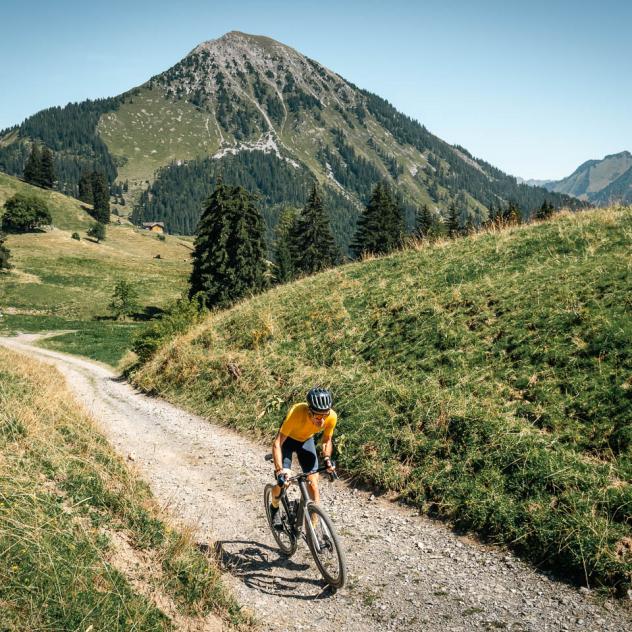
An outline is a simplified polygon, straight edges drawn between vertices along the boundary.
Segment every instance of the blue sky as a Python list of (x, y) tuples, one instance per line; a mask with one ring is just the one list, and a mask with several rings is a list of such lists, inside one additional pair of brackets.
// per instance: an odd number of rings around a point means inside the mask
[(509, 173), (526, 178), (559, 178), (570, 174), (583, 161), (632, 148), (632, 47), (629, 29), (632, 22), (632, 4), (626, 0), (522, 2), (476, 1), (322, 1), (318, 2), (165, 0), (92, 3), (74, 0), (0, 0), (3, 30), (0, 39), (0, 129), (18, 123), (41, 108), (83, 99), (117, 95), (174, 64), (199, 43), (232, 30), (268, 35), (319, 61), (357, 85), (377, 93), (448, 142), (457, 143)]

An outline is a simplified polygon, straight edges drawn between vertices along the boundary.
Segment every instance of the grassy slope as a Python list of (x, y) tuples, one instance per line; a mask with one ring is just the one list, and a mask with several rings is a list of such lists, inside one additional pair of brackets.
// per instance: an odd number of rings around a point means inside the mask
[(164, 523), (146, 485), (136, 478), (114, 454), (88, 417), (78, 411), (59, 374), (50, 368), (0, 348), (0, 565), (0, 629), (5, 630), (110, 630), (162, 630), (200, 628), (202, 617), (211, 612), (234, 624), (247, 622), (236, 604), (221, 586), (217, 567), (198, 551), (189, 535)]
[[(220, 313), (167, 345), (135, 375), (135, 383), (222, 422), (269, 439), (277, 429), (286, 408), (316, 382), (333, 387), (341, 420), (336, 433), (338, 460), (348, 473), (397, 492), (417, 506), (512, 547), (538, 563), (585, 582), (630, 587), (632, 568), (631, 492), (632, 342), (630, 251), (632, 209), (614, 209), (557, 217), (553, 222), (469, 238), (343, 267), (274, 290)], [(240, 368), (240, 379), (226, 369), (230, 362)]]
[(144, 87), (116, 111), (102, 116), (97, 130), (114, 156), (125, 160), (119, 170), (118, 180), (143, 185), (146, 180), (152, 180), (155, 170), (176, 160), (186, 160), (211, 154), (219, 148), (219, 133), (213, 116), (203, 112), (187, 101), (168, 101), (160, 91)]
[[(11, 251), (14, 268), (9, 274), (0, 273), (0, 312), (18, 312), (0, 321), (0, 328), (32, 330), (51, 329), (89, 329), (87, 336), (95, 334), (102, 339), (109, 338), (118, 325), (111, 322), (89, 322), (94, 316), (106, 316), (114, 286), (119, 279), (129, 280), (139, 290), (141, 308), (161, 307), (178, 296), (185, 287), (189, 268), (190, 240), (168, 236), (162, 242), (153, 234), (137, 230), (127, 224), (108, 226), (106, 241), (97, 244), (85, 238), (85, 231), (94, 222), (79, 201), (55, 192), (42, 190), (28, 185), (13, 177), (0, 173), (0, 206), (17, 191), (29, 191), (46, 199), (51, 211), (55, 228), (51, 231), (8, 236), (7, 243)], [(111, 345), (106, 353), (88, 351), (87, 355), (113, 363), (121, 356), (121, 346)], [(130, 325), (122, 325), (117, 334), (119, 338), (132, 333)], [(81, 234), (81, 241), (73, 240), (70, 235), (76, 231)], [(83, 343), (75, 340), (73, 344), (80, 347)]]

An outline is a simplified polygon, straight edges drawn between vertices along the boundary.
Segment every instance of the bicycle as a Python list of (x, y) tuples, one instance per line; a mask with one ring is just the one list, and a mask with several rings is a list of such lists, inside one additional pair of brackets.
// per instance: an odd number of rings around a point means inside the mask
[[(279, 507), (282, 527), (278, 529), (273, 526), (270, 510), (271, 497), (274, 484), (266, 484), (264, 491), (264, 502), (267, 519), (274, 538), (283, 554), (290, 558), (297, 550), (299, 538), (305, 539), (316, 564), (326, 583), (334, 589), (342, 588), (346, 580), (346, 563), (344, 554), (331, 520), (325, 511), (309, 497), (306, 480), (308, 475), (303, 473), (287, 479), (290, 484), (297, 484), (301, 494), (301, 499), (290, 500), (287, 495), (288, 486), (282, 488)], [(323, 465), (315, 473), (327, 471), (327, 466)], [(272, 455), (267, 455), (265, 460), (272, 461)], [(330, 479), (337, 478), (336, 474), (330, 474)]]

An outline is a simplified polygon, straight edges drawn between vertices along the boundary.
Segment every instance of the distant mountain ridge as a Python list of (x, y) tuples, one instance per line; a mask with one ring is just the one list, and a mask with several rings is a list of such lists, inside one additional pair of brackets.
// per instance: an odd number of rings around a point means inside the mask
[(462, 217), (485, 220), (490, 208), (516, 202), (526, 214), (546, 201), (556, 206), (579, 206), (573, 198), (517, 183), (515, 178), (472, 156), (464, 147), (450, 145), (379, 97), (359, 88), (315, 61), (270, 38), (233, 32), (199, 45), (177, 64), (135, 89), (117, 97), (45, 110), (26, 120), (21, 126), (0, 133), (0, 169), (14, 174), (21, 173), (31, 140), (41, 141), (55, 150), (61, 189), (73, 194), (82, 171), (96, 167), (105, 171), (111, 182), (128, 182), (127, 206), (134, 202), (134, 221), (165, 221), (171, 232), (193, 233), (204, 202), (219, 174), (258, 193), (268, 226), (272, 229), (283, 205), (302, 206), (313, 181), (322, 184), (339, 243), (347, 245), (355, 229), (356, 219), (375, 183), (384, 178), (400, 193), (410, 225), (416, 209), (425, 203), (443, 213), (454, 203)]
[(628, 150), (615, 154), (607, 155), (602, 160), (592, 159), (587, 161), (580, 165), (572, 174), (565, 178), (557, 181), (540, 181), (528, 180), (527, 184), (537, 184), (544, 187), (553, 192), (564, 193), (595, 204), (605, 205), (615, 203), (632, 204), (632, 155)]

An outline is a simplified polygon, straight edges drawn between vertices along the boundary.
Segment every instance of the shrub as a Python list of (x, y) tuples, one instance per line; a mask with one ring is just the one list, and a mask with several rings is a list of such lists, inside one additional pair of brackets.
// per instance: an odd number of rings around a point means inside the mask
[(105, 239), (106, 234), (106, 230), (105, 225), (99, 222), (97, 222), (91, 226), (87, 232), (88, 236), (96, 240), (97, 243)]
[(73, 232), (71, 236), (72, 239), (80, 241), (79, 240), (81, 239), (79, 233), (75, 232)]
[(39, 197), (22, 193), (18, 193), (6, 201), (4, 205), (5, 212), (2, 219), (2, 229), (7, 232), (26, 232), (33, 231), (39, 227), (45, 225), (50, 225), (52, 222), (52, 217), (44, 201)]
[(138, 355), (140, 362), (145, 362), (168, 340), (177, 334), (185, 331), (193, 325), (201, 321), (203, 317), (207, 312), (196, 299), (190, 300), (182, 298), (178, 300), (165, 311), (160, 318), (140, 333), (132, 344), (132, 350)]
[(138, 292), (131, 283), (125, 280), (120, 280), (116, 285), (113, 293), (112, 300), (108, 307), (111, 309), (116, 319), (129, 316), (139, 309), (138, 298)]

